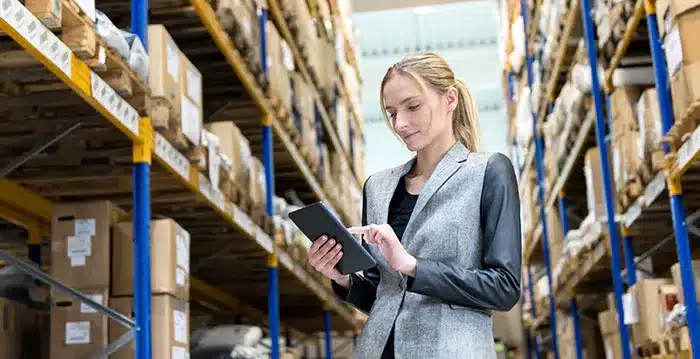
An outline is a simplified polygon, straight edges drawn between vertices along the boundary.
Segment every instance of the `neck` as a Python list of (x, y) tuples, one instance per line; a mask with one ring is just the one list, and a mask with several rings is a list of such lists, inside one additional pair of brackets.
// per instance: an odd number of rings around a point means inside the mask
[(451, 140), (445, 141), (436, 141), (417, 152), (416, 159), (415, 174), (428, 178), (440, 161), (455, 144), (457, 140), (451, 137)]

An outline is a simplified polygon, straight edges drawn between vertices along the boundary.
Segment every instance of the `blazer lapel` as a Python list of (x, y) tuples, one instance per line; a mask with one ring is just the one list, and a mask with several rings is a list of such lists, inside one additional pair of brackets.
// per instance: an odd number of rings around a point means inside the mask
[(380, 224), (388, 222), (388, 215), (390, 203), (397, 186), (401, 177), (408, 173), (415, 163), (415, 157), (402, 165), (392, 170), (389, 175), (382, 178), (377, 185), (379, 189), (376, 193), (378, 197), (375, 202), (379, 208), (376, 209), (377, 219)]
[(468, 156), (469, 152), (463, 144), (458, 141), (443, 158), (430, 176), (420, 193), (408, 224), (404, 232), (404, 245), (407, 249), (415, 226), (415, 220), (428, 203), (433, 196), (442, 186), (461, 166)]

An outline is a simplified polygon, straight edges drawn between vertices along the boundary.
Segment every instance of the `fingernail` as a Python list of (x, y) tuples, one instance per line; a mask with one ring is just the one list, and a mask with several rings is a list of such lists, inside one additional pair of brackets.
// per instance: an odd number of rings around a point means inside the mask
[(330, 239), (330, 243), (333, 244), (335, 244), (335, 240), (334, 239)]

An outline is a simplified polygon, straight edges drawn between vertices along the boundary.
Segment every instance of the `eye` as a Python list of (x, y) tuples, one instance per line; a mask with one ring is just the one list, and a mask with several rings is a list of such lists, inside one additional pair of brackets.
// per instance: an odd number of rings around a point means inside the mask
[(389, 115), (390, 119), (394, 120), (396, 116), (396, 113), (389, 113)]
[(411, 111), (415, 111), (420, 108), (420, 104), (414, 104), (416, 105), (412, 105), (407, 108)]

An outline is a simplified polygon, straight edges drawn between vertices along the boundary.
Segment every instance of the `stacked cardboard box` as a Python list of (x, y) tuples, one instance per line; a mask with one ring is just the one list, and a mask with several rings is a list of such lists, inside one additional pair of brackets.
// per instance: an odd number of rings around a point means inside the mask
[[(680, 264), (676, 263), (671, 267), (671, 271), (673, 282), (678, 289), (678, 299), (680, 303), (687, 305), (684, 296), (680, 268)], [(700, 260), (692, 260), (692, 267), (694, 280), (697, 287), (697, 283), (700, 283)], [(700, 293), (696, 292), (696, 296), (700, 297)], [(700, 304), (700, 298), (696, 301)]]
[[(247, 64), (254, 74), (259, 74), (262, 72), (261, 53), (259, 50), (260, 38), (260, 30), (259, 21), (256, 14), (256, 4), (249, 0), (220, 0), (216, 2), (216, 12), (220, 22), (229, 33), (234, 43), (246, 60)], [(262, 78), (258, 76), (258, 81)]]
[(638, 176), (643, 168), (644, 161), (643, 152), (641, 154), (639, 149), (640, 135), (636, 113), (636, 107), (642, 92), (642, 88), (635, 86), (628, 86), (616, 88), (611, 97), (611, 107), (613, 130), (613, 161), (614, 181), (618, 194), (625, 194), (628, 182)]
[[(700, 1), (694, 0), (661, 0), (656, 3), (657, 8), (659, 31), (664, 40), (664, 44), (669, 72), (672, 76), (671, 81), (671, 90), (673, 101), (673, 109), (675, 120), (678, 121), (682, 119), (686, 111), (691, 104), (700, 99), (700, 49), (697, 45), (695, 36), (700, 30)], [(683, 132), (693, 131), (696, 125), (695, 121), (688, 121), (684, 126)]]
[(314, 150), (317, 140), (316, 125), (315, 110), (315, 106), (312, 87), (307, 83), (299, 72), (291, 73), (293, 88), (293, 94), (294, 100), (293, 109), (295, 126), (301, 136), (301, 140), (305, 147), (306, 147), (314, 153), (318, 153)]
[(231, 181), (243, 189), (249, 189), (251, 172), (253, 165), (253, 159), (248, 141), (243, 135), (240, 130), (233, 121), (220, 121), (207, 124), (207, 130), (219, 138), (219, 152), (230, 160), (232, 165), (231, 170), (228, 175)]
[(181, 52), (163, 25), (150, 25), (148, 29), (149, 43), (149, 74), (151, 93), (154, 104), (152, 112), (153, 125), (156, 129), (161, 130), (172, 144), (181, 149), (195, 148), (200, 146), (202, 125), (202, 75)]
[(343, 98), (337, 98), (334, 108), (333, 113), (334, 122), (337, 133), (342, 146), (347, 150), (349, 150), (350, 144), (350, 131), (349, 116), (347, 104), (346, 100)]
[(253, 163), (252, 169), (250, 173), (249, 181), (250, 185), (249, 190), (254, 207), (263, 208), (265, 203), (266, 195), (266, 176), (263, 164), (262, 164), (261, 160), (256, 157), (253, 157), (252, 165)]
[(637, 104), (637, 117), (640, 139), (639, 151), (643, 158), (646, 166), (650, 168), (653, 174), (663, 169), (664, 163), (664, 155), (661, 146), (661, 141), (663, 136), (657, 90), (652, 87), (644, 90)]
[[(190, 239), (189, 233), (183, 229), (172, 219), (151, 220), (151, 251), (159, 254), (151, 256), (152, 320), (153, 336), (153, 358), (185, 358), (189, 350), (189, 291)], [(134, 312), (133, 291), (133, 222), (121, 222), (115, 225), (112, 265), (120, 270), (112, 273), (112, 288), (110, 306), (126, 316), (133, 317)], [(127, 328), (111, 320), (109, 324), (109, 338), (113, 342), (126, 332)], [(133, 341), (115, 353), (113, 357), (119, 359), (127, 359), (134, 358), (134, 345)]]
[(603, 192), (603, 186), (600, 156), (599, 148), (595, 147), (587, 151), (584, 158), (584, 173), (586, 184), (587, 208), (588, 206), (589, 215), (592, 215), (595, 222), (602, 220), (606, 218), (606, 210)]
[(278, 106), (291, 113), (291, 103), (292, 99), (291, 90), (292, 92), (289, 72), (293, 70), (293, 64), (291, 52), (287, 44), (281, 37), (276, 27), (272, 21), (268, 21), (265, 26), (266, 32), (267, 58), (269, 89), (269, 95), (274, 98)]
[[(124, 213), (111, 203), (106, 201), (54, 205), (53, 210), (52, 229), (51, 275), (66, 284), (88, 295), (95, 301), (104, 305), (109, 305), (110, 270), (110, 251), (111, 226)], [(64, 293), (53, 290), (51, 312), (51, 358), (83, 358), (100, 352), (108, 343), (108, 320), (106, 316), (81, 303)]]
[(626, 312), (625, 317), (632, 319), (629, 321), (632, 325), (632, 333), (636, 347), (648, 346), (663, 339), (664, 333), (663, 319), (660, 314), (662, 307), (662, 299), (659, 293), (662, 286), (672, 283), (669, 279), (661, 279), (645, 279), (638, 282), (629, 289), (629, 293), (634, 299), (634, 305), (625, 308)]
[(598, 321), (605, 351), (605, 358), (610, 359), (622, 359), (622, 349), (618, 324), (617, 317), (617, 313), (614, 308), (598, 313)]
[(0, 298), (0, 359), (49, 359), (49, 323), (47, 314), (27, 308), (24, 304), (3, 298)]

